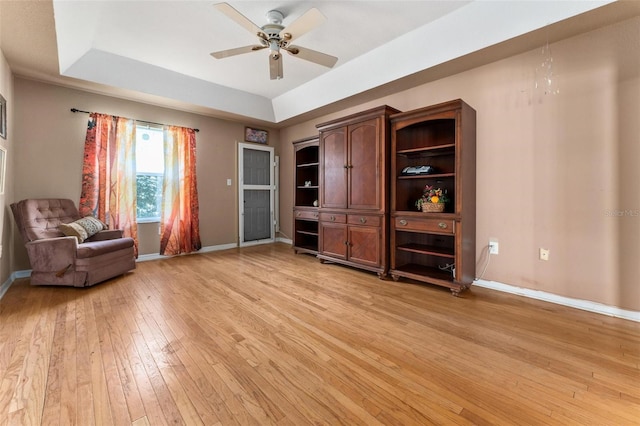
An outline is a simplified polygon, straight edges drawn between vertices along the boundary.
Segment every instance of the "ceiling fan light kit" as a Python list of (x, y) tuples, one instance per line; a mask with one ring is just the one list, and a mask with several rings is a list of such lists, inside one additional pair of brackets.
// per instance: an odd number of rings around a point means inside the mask
[(298, 46), (293, 46), (289, 43), (295, 38), (299, 37), (323, 23), (327, 19), (317, 9), (313, 8), (304, 13), (287, 27), (283, 27), (284, 14), (277, 10), (271, 10), (266, 13), (267, 24), (259, 27), (227, 3), (220, 3), (213, 6), (218, 10), (247, 30), (256, 35), (260, 44), (225, 50), (211, 53), (214, 58), (221, 59), (268, 48), (269, 54), (270, 79), (274, 80), (283, 78), (283, 71), (281, 50), (286, 51), (292, 55), (305, 60), (330, 68), (334, 66), (339, 58), (327, 54)]

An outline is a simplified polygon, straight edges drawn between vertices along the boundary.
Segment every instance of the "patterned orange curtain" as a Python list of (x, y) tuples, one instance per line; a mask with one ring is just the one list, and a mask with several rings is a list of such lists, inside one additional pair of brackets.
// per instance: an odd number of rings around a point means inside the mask
[(161, 234), (160, 249), (160, 255), (174, 255), (196, 251), (202, 248), (199, 231), (199, 210), (196, 175), (196, 145), (195, 130), (186, 128), (173, 126), (164, 126), (164, 163), (165, 167), (163, 187), (160, 232)]
[(138, 244), (136, 215), (135, 120), (95, 113), (91, 113), (86, 134), (83, 169), (82, 188), (79, 210), (82, 216), (91, 215), (108, 224), (110, 229), (122, 229), (124, 236), (132, 237), (135, 242), (134, 248), (136, 257), (138, 253)]

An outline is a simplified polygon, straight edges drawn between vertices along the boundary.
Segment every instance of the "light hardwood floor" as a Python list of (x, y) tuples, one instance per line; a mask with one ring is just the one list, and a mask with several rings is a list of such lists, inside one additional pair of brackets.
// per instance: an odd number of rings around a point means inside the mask
[(377, 279), (376, 275), (335, 265), (322, 264), (309, 255), (295, 255), (287, 245), (277, 244), (139, 263), (134, 272), (87, 289), (31, 287), (26, 279), (15, 282), (0, 302), (0, 424), (23, 425), (162, 425), (166, 424), (209, 425), (303, 425), (307, 424), (388, 425), (468, 424), (607, 425), (640, 425), (640, 324), (474, 287), (457, 299), (446, 289)]

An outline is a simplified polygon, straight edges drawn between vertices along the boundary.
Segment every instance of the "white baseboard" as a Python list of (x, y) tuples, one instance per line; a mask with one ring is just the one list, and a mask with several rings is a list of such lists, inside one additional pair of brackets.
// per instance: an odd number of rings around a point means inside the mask
[[(531, 298), (600, 314), (624, 319), (636, 322), (640, 322), (640, 312), (628, 310), (595, 302), (580, 299), (576, 299), (542, 291), (518, 287), (493, 281), (481, 280), (476, 280), (472, 285)], [(12, 284), (17, 279), (30, 277), (31, 270), (20, 270), (12, 273), (8, 279), (0, 287), (0, 300)], [(210, 252), (230, 249), (238, 247), (235, 243), (204, 247), (194, 254)], [(169, 257), (156, 254), (139, 255), (138, 262), (151, 260), (164, 259)], [(277, 241), (290, 244), (293, 241), (283, 238), (277, 238)]]
[[(236, 243), (230, 243), (228, 244), (202, 247), (199, 251), (191, 253), (187, 253), (183, 255), (192, 254), (198, 254), (217, 251), (225, 250), (239, 247)], [(157, 254), (151, 254), (139, 255), (136, 261), (139, 262), (152, 260), (165, 259), (172, 257), (173, 256), (165, 256), (155, 253)]]
[(0, 301), (4, 295), (7, 291), (13, 282), (13, 280), (11, 276), (1, 285), (0, 286)]
[(287, 244), (292, 245), (293, 243), (291, 239), (282, 237), (278, 237), (277, 239), (276, 237), (276, 242), (286, 243)]
[(24, 278), (28, 278), (31, 274), (31, 270), (24, 270), (20, 271), (16, 271), (10, 274), (8, 278), (0, 287), (0, 299), (1, 299), (16, 279)]
[(509, 285), (493, 281), (477, 280), (472, 284), (477, 286), (531, 298), (583, 310), (596, 313), (637, 322), (640, 322), (640, 312), (628, 310), (595, 302), (580, 299), (576, 299), (532, 289), (523, 288)]

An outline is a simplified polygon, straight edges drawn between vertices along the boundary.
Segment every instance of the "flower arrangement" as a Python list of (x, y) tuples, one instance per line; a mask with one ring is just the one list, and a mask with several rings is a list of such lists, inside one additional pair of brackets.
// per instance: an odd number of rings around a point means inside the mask
[(423, 209), (423, 204), (430, 204), (428, 203), (437, 204), (444, 204), (449, 201), (446, 192), (439, 188), (435, 188), (429, 185), (426, 185), (423, 191), (423, 195), (417, 200), (415, 204), (418, 210)]

